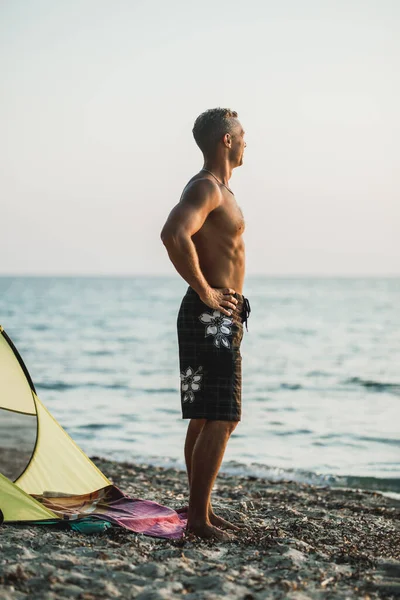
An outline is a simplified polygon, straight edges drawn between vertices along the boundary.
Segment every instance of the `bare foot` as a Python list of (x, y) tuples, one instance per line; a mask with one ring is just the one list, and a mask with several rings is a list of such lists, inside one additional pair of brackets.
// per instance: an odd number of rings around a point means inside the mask
[(230, 529), (236, 531), (240, 531), (242, 528), (238, 526), (233, 524), (212, 512), (209, 512), (209, 519), (211, 524), (217, 527), (225, 529)]
[(187, 531), (192, 533), (199, 537), (207, 539), (216, 539), (220, 541), (229, 541), (233, 539), (231, 535), (219, 529), (213, 525), (205, 523), (197, 524), (187, 524)]
[[(217, 515), (211, 510), (208, 514), (209, 519), (210, 523), (218, 528), (226, 529), (230, 529), (236, 531), (240, 531), (244, 527), (235, 525)], [(188, 512), (189, 508), (188, 506), (186, 506), (176, 509), (177, 514)]]

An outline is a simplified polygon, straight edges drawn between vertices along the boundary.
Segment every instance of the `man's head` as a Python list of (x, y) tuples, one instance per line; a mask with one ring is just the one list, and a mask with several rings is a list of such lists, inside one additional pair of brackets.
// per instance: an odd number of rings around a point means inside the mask
[(243, 153), (246, 146), (244, 139), (244, 131), (239, 121), (237, 112), (231, 110), (226, 108), (214, 108), (206, 111), (197, 117), (192, 131), (196, 142), (205, 157), (209, 158), (218, 156), (227, 157), (233, 167), (240, 166), (243, 162)]

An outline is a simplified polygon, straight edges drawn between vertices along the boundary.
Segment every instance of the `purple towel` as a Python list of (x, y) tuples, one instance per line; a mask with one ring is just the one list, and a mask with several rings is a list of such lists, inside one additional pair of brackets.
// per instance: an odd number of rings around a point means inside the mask
[(129, 530), (151, 536), (172, 539), (179, 539), (183, 536), (187, 521), (187, 514), (185, 510), (177, 512), (172, 509), (152, 501), (129, 497), (116, 487), (111, 485), (89, 494), (74, 496), (58, 496), (52, 495), (32, 496), (63, 519), (75, 520), (81, 517), (94, 517), (111, 522)]

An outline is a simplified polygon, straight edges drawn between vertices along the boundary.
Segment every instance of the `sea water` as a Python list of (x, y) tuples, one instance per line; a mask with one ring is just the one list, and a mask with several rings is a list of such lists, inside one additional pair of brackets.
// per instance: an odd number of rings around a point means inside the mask
[[(274, 479), (289, 479), (318, 484), (373, 489), (396, 494), (400, 493), (400, 278), (295, 278), (247, 276), (243, 292), (252, 308), (241, 346), (243, 370), (242, 421), (229, 440), (222, 470)], [(85, 452), (124, 461), (137, 461), (184, 468), (183, 446), (187, 423), (180, 416), (180, 381), (176, 320), (181, 301), (188, 285), (178, 277), (0, 277), (0, 322), (19, 350), (43, 402)]]

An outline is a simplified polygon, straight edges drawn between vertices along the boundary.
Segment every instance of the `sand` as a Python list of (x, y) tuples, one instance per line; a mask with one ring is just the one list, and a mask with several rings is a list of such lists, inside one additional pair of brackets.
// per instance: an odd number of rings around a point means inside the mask
[[(220, 475), (212, 495), (215, 512), (244, 527), (231, 542), (204, 541), (189, 535), (177, 542), (152, 538), (115, 528), (97, 534), (87, 535), (72, 531), (62, 531), (45, 527), (3, 525), (0, 529), (0, 599), (61, 600), (68, 597), (84, 600), (111, 599), (166, 600), (183, 597), (187, 600), (209, 600), (220, 598), (248, 600), (279, 599), (356, 599), (400, 598), (400, 501), (372, 492), (335, 489), (287, 481), (277, 483), (256, 478)], [(95, 462), (114, 483), (131, 496), (154, 500), (177, 509), (187, 505), (186, 473), (177, 470), (115, 462), (94, 458)]]

